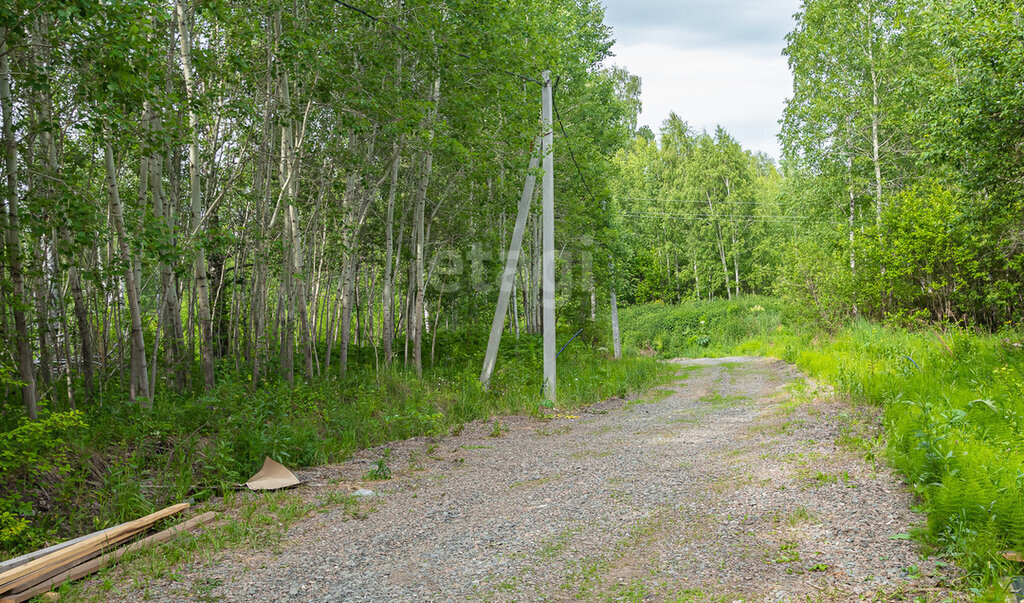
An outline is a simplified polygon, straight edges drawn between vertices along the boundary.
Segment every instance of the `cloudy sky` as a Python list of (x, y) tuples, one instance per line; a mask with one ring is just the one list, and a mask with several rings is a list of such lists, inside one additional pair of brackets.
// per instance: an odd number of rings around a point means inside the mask
[(697, 130), (712, 130), (721, 124), (748, 149), (765, 152), (778, 159), (779, 149), (776, 136), (785, 98), (791, 94), (791, 79), (786, 61), (781, 52), (785, 45), (785, 36), (793, 27), (793, 16), (799, 8), (801, 0), (604, 0), (607, 8), (606, 21), (613, 29), (615, 55), (610, 62), (624, 67), (643, 79), (641, 125), (648, 125), (657, 133), (663, 120), (673, 111)]

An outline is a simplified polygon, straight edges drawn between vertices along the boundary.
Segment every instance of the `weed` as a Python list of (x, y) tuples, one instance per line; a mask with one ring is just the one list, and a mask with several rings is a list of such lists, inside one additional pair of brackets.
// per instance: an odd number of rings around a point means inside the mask
[(593, 459), (611, 456), (614, 452), (606, 450), (580, 450), (569, 454), (569, 456), (574, 459)]
[(802, 524), (811, 522), (816, 519), (814, 515), (804, 507), (800, 506), (793, 510), (786, 518), (786, 523), (791, 527), (795, 527)]
[(513, 489), (521, 487), (538, 486), (543, 485), (562, 478), (562, 474), (558, 473), (547, 476), (541, 477), (528, 480), (516, 482), (510, 485), (510, 489)]
[(583, 527), (574, 527), (565, 529), (551, 537), (542, 541), (540, 549), (537, 554), (541, 559), (550, 559), (558, 555), (566, 546), (572, 537), (582, 532)]
[(492, 423), (491, 430), (488, 436), (497, 438), (502, 436), (509, 431), (509, 427), (505, 424), (496, 419)]
[(564, 426), (548, 429), (550, 428), (539, 428), (534, 431), (539, 436), (544, 437), (549, 436), (566, 434), (572, 431), (572, 425), (564, 425)]
[(390, 480), (392, 476), (391, 471), (387, 464), (386, 458), (380, 458), (374, 463), (374, 467), (368, 471), (363, 475), (363, 479), (369, 481), (373, 481)]
[(773, 563), (792, 563), (800, 560), (800, 554), (798, 548), (798, 544), (794, 541), (788, 541), (780, 545), (777, 555), (772, 560)]
[(419, 457), (415, 451), (410, 451), (409, 456), (409, 469), (412, 471), (422, 471), (426, 469)]

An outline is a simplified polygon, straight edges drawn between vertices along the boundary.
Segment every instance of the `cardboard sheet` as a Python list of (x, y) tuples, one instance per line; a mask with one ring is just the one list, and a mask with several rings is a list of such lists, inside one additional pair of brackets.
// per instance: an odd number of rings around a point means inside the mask
[(253, 491), (266, 490), (274, 490), (296, 486), (302, 483), (292, 472), (282, 465), (266, 456), (262, 469), (245, 483), (244, 485)]

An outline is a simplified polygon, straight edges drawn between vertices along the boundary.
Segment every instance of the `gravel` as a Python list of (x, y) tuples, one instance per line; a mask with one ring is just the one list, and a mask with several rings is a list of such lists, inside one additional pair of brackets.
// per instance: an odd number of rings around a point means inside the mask
[(227, 601), (554, 600), (580, 599), (774, 601), (889, 599), (967, 600), (966, 595), (945, 589), (958, 578), (953, 567), (919, 555), (919, 545), (904, 536), (925, 519), (910, 509), (915, 499), (889, 469), (837, 444), (840, 435), (873, 434), (878, 418), (870, 409), (854, 408), (780, 361), (756, 358), (674, 360), (680, 376), (667, 392), (649, 392), (643, 400), (608, 400), (549, 421), (522, 416), (500, 418), (509, 430), (494, 438), (491, 422), (472, 423), (457, 436), (412, 439), (389, 444), (392, 481), (364, 482), (360, 479), (383, 454), (383, 448), (363, 451), (346, 463), (296, 472), (308, 483), (297, 491), (311, 501), (332, 491), (373, 490), (358, 503), (371, 511), (355, 521), (340, 504), (297, 523), (289, 531), (279, 553), (233, 549), (201, 565), (178, 568), (174, 579), (153, 580), (141, 590), (121, 590), (117, 597), (164, 601), (202, 598)]

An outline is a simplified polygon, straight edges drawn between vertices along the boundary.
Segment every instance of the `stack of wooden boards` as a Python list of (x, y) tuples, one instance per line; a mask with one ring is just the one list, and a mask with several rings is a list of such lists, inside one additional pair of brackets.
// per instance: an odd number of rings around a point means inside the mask
[(189, 503), (181, 503), (164, 509), (145, 517), (6, 562), (0, 566), (0, 603), (18, 603), (47, 592), (66, 581), (81, 578), (113, 563), (125, 554), (149, 545), (166, 541), (181, 532), (191, 530), (214, 520), (215, 513), (209, 512), (178, 525), (118, 549), (117, 547), (150, 529), (156, 522), (177, 514), (189, 508)]

